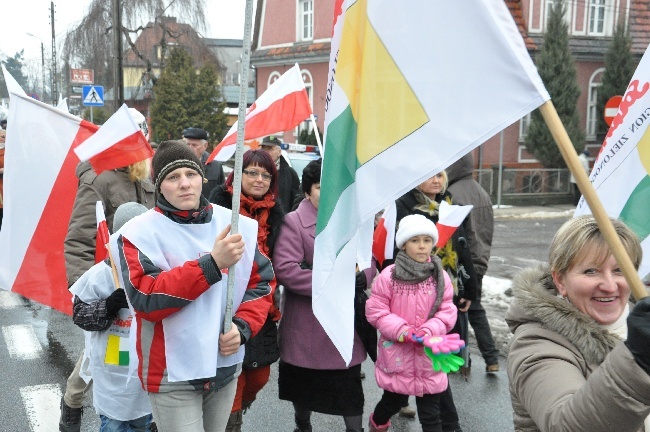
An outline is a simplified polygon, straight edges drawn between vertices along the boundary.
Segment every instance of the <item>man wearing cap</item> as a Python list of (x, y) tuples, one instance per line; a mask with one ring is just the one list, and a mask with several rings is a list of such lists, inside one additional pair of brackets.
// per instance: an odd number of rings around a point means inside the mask
[(300, 182), (296, 172), (281, 155), (281, 141), (276, 137), (272, 135), (264, 138), (261, 144), (261, 148), (269, 154), (276, 165), (279, 174), (278, 191), (281, 204), (285, 214), (293, 210), (294, 201), (303, 199), (300, 196)]
[(182, 131), (183, 140), (187, 143), (201, 161), (203, 165), (207, 182), (203, 184), (202, 195), (207, 198), (216, 187), (224, 184), (225, 178), (221, 162), (215, 160), (208, 164), (206, 162), (209, 156), (209, 152), (207, 152), (208, 134), (205, 130), (193, 127), (189, 127)]

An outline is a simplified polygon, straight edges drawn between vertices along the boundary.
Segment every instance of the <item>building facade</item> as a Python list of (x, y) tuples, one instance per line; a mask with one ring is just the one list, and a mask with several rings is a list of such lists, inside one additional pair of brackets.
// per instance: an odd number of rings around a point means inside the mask
[[(257, 71), (257, 95), (262, 94), (274, 80), (295, 63), (299, 63), (317, 121), (319, 129), (323, 130), (325, 97), (335, 0), (258, 0), (253, 45), (252, 63)], [(570, 45), (576, 65), (578, 83), (582, 92), (577, 105), (587, 138), (587, 147), (594, 158), (601, 142), (596, 133), (596, 100), (604, 70), (604, 57), (617, 24), (624, 23), (631, 35), (633, 53), (638, 61), (650, 42), (650, 2), (646, 0), (565, 0), (567, 5), (566, 20), (569, 26)], [(526, 150), (523, 144), (530, 117), (528, 116), (496, 135), (474, 151), (477, 168), (489, 169), (499, 163), (502, 145), (503, 166), (515, 168), (533, 168), (541, 166)], [(534, 60), (542, 47), (548, 12), (557, 0), (505, 0), (531, 55)], [(285, 142), (296, 142), (298, 129), (284, 132)]]

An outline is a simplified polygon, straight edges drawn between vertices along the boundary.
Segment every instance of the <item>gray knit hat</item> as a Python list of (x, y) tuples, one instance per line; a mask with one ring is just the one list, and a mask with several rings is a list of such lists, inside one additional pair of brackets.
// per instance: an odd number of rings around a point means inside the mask
[(113, 232), (118, 231), (122, 226), (135, 217), (144, 213), (149, 210), (143, 205), (139, 203), (135, 202), (128, 202), (120, 205), (117, 209), (114, 215), (113, 222)]
[(205, 175), (203, 165), (201, 161), (192, 150), (184, 141), (173, 140), (171, 141), (165, 141), (161, 142), (152, 160), (152, 166), (155, 183), (155, 189), (156, 193), (160, 193), (160, 185), (165, 177), (171, 172), (179, 168), (184, 167), (190, 168), (196, 170), (205, 180)]

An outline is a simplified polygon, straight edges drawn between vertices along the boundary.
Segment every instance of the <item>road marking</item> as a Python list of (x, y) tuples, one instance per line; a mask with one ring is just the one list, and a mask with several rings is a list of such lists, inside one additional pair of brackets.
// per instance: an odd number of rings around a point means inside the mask
[(13, 325), (3, 327), (2, 330), (9, 353), (11, 357), (23, 360), (28, 360), (38, 358), (42, 351), (41, 345), (32, 326), (30, 325)]
[(22, 305), (20, 298), (17, 294), (4, 290), (0, 289), (0, 308), (5, 309), (10, 309)]
[(58, 384), (45, 384), (25, 387), (20, 389), (22, 399), (32, 432), (55, 432), (59, 430), (58, 426), (60, 415), (60, 410), (61, 390)]

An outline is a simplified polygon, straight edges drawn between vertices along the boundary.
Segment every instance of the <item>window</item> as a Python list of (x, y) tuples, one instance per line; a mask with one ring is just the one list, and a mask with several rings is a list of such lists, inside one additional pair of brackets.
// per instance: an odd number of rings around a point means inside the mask
[(589, 33), (593, 35), (593, 34), (597, 34), (601, 35), (605, 34), (605, 20), (606, 4), (606, 0), (589, 0)]
[(522, 142), (525, 140), (531, 120), (531, 113), (530, 113), (520, 119), (519, 128), (519, 141)]
[(300, 19), (299, 24), (299, 30), (300, 40), (304, 41), (313, 40), (313, 0), (299, 0), (299, 11), (298, 15)]
[(595, 71), (592, 75), (589, 82), (588, 102), (587, 109), (586, 132), (588, 139), (595, 139), (598, 129), (597, 101), (598, 97), (598, 89), (602, 86), (601, 79), (605, 68), (602, 68)]

